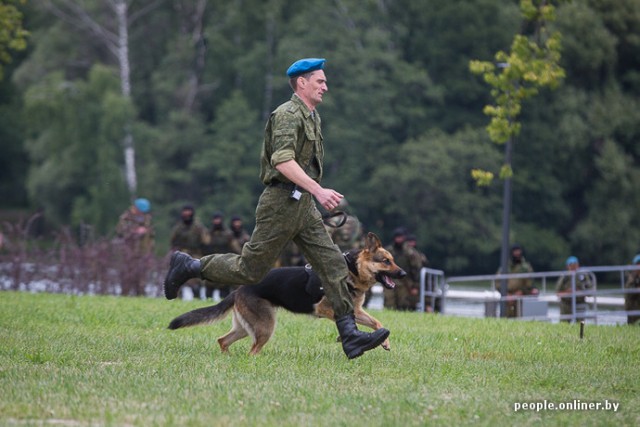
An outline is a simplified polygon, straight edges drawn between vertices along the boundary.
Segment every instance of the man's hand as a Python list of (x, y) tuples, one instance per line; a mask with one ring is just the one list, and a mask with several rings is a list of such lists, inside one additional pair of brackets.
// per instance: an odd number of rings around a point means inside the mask
[(331, 189), (326, 189), (316, 182), (311, 179), (293, 159), (279, 164), (275, 168), (296, 185), (312, 194), (321, 206), (327, 210), (331, 210), (337, 207), (344, 196), (336, 191)]
[(337, 207), (340, 201), (342, 200), (344, 196), (336, 191), (331, 189), (327, 189), (319, 187), (312, 194), (318, 202), (322, 206), (327, 210), (332, 210)]

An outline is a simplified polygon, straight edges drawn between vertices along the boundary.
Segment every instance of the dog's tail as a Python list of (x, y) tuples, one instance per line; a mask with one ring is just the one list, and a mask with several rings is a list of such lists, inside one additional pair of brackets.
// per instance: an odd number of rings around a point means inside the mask
[(226, 296), (222, 301), (215, 305), (198, 309), (182, 314), (171, 321), (168, 328), (174, 330), (180, 328), (211, 323), (223, 319), (234, 306), (236, 293), (235, 291)]

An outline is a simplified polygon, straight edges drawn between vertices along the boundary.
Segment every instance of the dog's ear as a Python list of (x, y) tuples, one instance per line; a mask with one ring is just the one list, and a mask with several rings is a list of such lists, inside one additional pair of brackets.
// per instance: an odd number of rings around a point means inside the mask
[(370, 231), (367, 235), (366, 240), (366, 248), (369, 252), (373, 252), (380, 248), (382, 245), (380, 240), (377, 235), (371, 232)]

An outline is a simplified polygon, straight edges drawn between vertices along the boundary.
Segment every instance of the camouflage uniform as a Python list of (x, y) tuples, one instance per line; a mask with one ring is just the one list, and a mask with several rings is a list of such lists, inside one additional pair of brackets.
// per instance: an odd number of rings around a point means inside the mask
[(334, 228), (330, 228), (329, 232), (333, 241), (343, 252), (359, 248), (361, 244), (362, 237), (362, 228), (360, 222), (357, 217), (347, 214), (345, 222), (341, 227)]
[[(572, 299), (571, 295), (572, 273), (559, 278), (556, 287), (556, 293), (564, 293), (568, 291), (570, 295), (560, 295), (560, 315), (572, 315)], [(576, 291), (584, 291), (590, 289), (592, 285), (589, 275), (582, 273), (575, 273), (575, 287)], [(584, 313), (586, 310), (586, 296), (575, 296), (576, 306), (576, 319), (580, 320), (584, 319)], [(570, 322), (572, 319), (563, 319), (563, 321)]]
[(194, 220), (193, 224), (186, 224), (182, 221), (177, 222), (172, 230), (170, 240), (172, 249), (184, 252), (194, 257), (201, 257), (203, 254), (203, 249), (209, 238), (206, 228), (198, 221)]
[[(208, 236), (206, 228), (197, 220), (194, 217), (191, 223), (186, 223), (182, 220), (178, 221), (173, 227), (170, 238), (170, 243), (173, 250), (178, 250), (187, 253), (193, 257), (201, 257), (203, 254), (203, 248), (208, 240)], [(188, 284), (192, 289), (195, 295), (199, 294), (202, 283), (200, 279), (192, 279)]]
[(231, 251), (238, 254), (241, 254), (242, 248), (250, 239), (250, 236), (243, 227), (241, 223), (234, 227), (234, 222), (232, 219), (232, 224), (230, 229), (232, 238), (230, 244)]
[[(631, 311), (640, 310), (640, 293), (629, 293), (625, 295), (625, 311)], [(625, 288), (630, 289), (640, 289), (640, 270), (632, 271), (628, 274), (626, 283), (625, 284)], [(628, 324), (633, 324), (640, 321), (640, 315), (628, 315), (627, 318)]]
[(155, 232), (152, 223), (152, 217), (150, 213), (142, 213), (131, 207), (124, 212), (119, 218), (116, 228), (116, 234), (132, 247), (133, 252), (140, 255), (149, 254), (153, 249), (155, 241)]
[(119, 218), (116, 228), (116, 233), (122, 246), (119, 252), (123, 260), (118, 264), (123, 267), (120, 272), (120, 276), (123, 294), (138, 295), (145, 295), (145, 279), (152, 262), (152, 252), (155, 241), (155, 233), (152, 224), (152, 217), (149, 212), (145, 213), (141, 212), (132, 206), (123, 213)]
[(298, 266), (304, 266), (306, 263), (304, 256), (296, 244), (292, 241), (289, 241), (281, 253), (276, 264), (277, 267)]
[(291, 183), (274, 167), (280, 163), (294, 159), (311, 179), (321, 182), (324, 152), (320, 118), (317, 112), (313, 114), (295, 93), (290, 100), (280, 106), (272, 113), (266, 126), (261, 158), (261, 180), (266, 186), (260, 197), (256, 210), (256, 224), (250, 240), (243, 246), (241, 254), (221, 254), (205, 256), (201, 260), (201, 275), (211, 281), (238, 285), (258, 283), (273, 266), (282, 250), (290, 239), (294, 241), (319, 275), (324, 287), (326, 295), (334, 310), (336, 318), (353, 313), (353, 304), (348, 291), (348, 269), (340, 251), (333, 243), (323, 224), (322, 217), (311, 194), (304, 192), (298, 201), (290, 199), (291, 189), (283, 186)]
[[(204, 255), (221, 254), (233, 252), (232, 247), (233, 233), (222, 223), (222, 216), (217, 216), (220, 222), (216, 222), (215, 215), (208, 233), (207, 242), (204, 246)], [(214, 283), (208, 280), (204, 280), (206, 298), (212, 298), (215, 289), (218, 289), (221, 298), (223, 298), (230, 293), (231, 288), (228, 285), (220, 283)]]
[[(511, 296), (530, 295), (534, 294), (533, 279), (529, 278), (510, 278), (507, 284), (508, 288), (507, 292), (507, 296)], [(518, 261), (514, 261), (513, 258), (510, 258), (508, 270), (507, 274), (515, 274), (530, 273), (534, 271), (530, 263), (522, 256)], [(519, 312), (518, 307), (519, 301), (515, 299), (511, 300), (507, 300), (506, 305), (507, 317), (514, 318), (519, 316)], [(501, 274), (501, 269), (498, 269), (497, 273)]]
[(423, 266), (421, 257), (419, 253), (405, 242), (399, 247), (394, 243), (385, 248), (392, 254), (397, 265), (407, 272), (407, 276), (402, 279), (394, 279), (396, 285), (394, 289), (384, 289), (384, 307), (399, 310), (406, 310), (415, 311), (419, 300), (419, 296), (420, 270)]

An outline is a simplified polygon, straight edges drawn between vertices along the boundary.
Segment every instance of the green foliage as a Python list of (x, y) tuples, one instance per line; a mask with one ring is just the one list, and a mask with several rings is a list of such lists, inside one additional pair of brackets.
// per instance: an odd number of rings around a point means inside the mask
[[(634, 159), (611, 140), (605, 140), (595, 163), (600, 180), (587, 192), (586, 201), (592, 208), (583, 222), (577, 227), (572, 235), (572, 243), (577, 247), (590, 259), (596, 259), (605, 264), (615, 264), (623, 260), (628, 262), (632, 255), (638, 251), (638, 241), (640, 241), (640, 218), (638, 214), (640, 207), (640, 171), (634, 167)], [(606, 205), (608, 209), (598, 209)]]
[[(371, 188), (375, 189), (376, 202), (382, 215), (385, 230), (390, 230), (400, 225), (407, 226), (421, 236), (428, 236), (428, 248), (438, 245), (440, 251), (426, 250), (430, 260), (446, 270), (468, 268), (468, 258), (461, 254), (487, 255), (497, 249), (499, 226), (497, 222), (499, 210), (499, 195), (493, 190), (476, 188), (466, 172), (475, 164), (485, 167), (498, 159), (498, 154), (490, 144), (480, 144), (487, 139), (480, 130), (468, 130), (451, 135), (435, 131), (418, 139), (409, 141), (402, 145), (392, 159), (388, 159), (374, 171), (371, 177)], [(393, 191), (385, 191), (391, 183)]]
[(119, 95), (118, 81), (112, 70), (102, 66), (96, 66), (92, 70), (87, 81), (66, 81), (60, 73), (49, 74), (40, 84), (31, 87), (26, 94), (25, 112), (29, 119), (30, 138), (27, 147), (32, 162), (28, 180), (28, 187), (31, 197), (55, 219), (72, 218), (74, 224), (86, 223), (94, 225), (99, 232), (105, 232), (111, 228), (118, 213), (118, 202), (124, 195), (123, 181), (118, 166), (121, 162), (119, 144), (127, 118), (131, 116), (133, 111), (130, 103)]
[[(565, 74), (559, 64), (560, 56), (560, 32), (547, 32), (547, 23), (555, 19), (555, 8), (550, 2), (542, 1), (522, 0), (520, 4), (522, 16), (527, 23), (536, 27), (533, 35), (518, 34), (514, 38), (509, 52), (499, 51), (495, 56), (495, 62), (472, 60), (469, 65), (471, 71), (475, 74), (481, 74), (486, 82), (492, 87), (491, 93), (496, 105), (486, 105), (482, 112), (491, 117), (490, 123), (487, 127), (487, 131), (492, 141), (502, 144), (519, 134), (521, 126), (517, 119), (521, 112), (521, 105), (524, 100), (537, 94), (540, 87), (556, 88)], [(500, 172), (500, 178), (505, 179), (512, 177), (511, 165), (504, 165)]]
[(11, 55), (10, 51), (19, 51), (26, 49), (27, 40), (29, 33), (23, 28), (22, 24), (23, 16), (16, 4), (23, 4), (26, 0), (5, 0), (0, 5), (0, 81), (4, 77), (2, 64), (11, 63)]
[[(47, 219), (54, 226), (89, 223), (102, 233), (110, 233), (119, 213), (131, 202), (123, 184), (122, 132), (127, 125), (135, 141), (139, 194), (152, 200), (160, 251), (181, 204), (193, 203), (204, 221), (215, 210), (242, 215), (249, 226), (262, 185), (258, 179), (258, 159), (264, 124), (269, 112), (292, 95), (283, 71), (298, 57), (325, 56), (329, 90), (320, 111), (326, 148), (324, 184), (345, 194), (352, 209), (367, 228), (378, 232), (387, 240), (394, 225), (410, 226), (435, 266), (458, 272), (496, 271), (500, 198), (488, 178), (500, 176), (500, 146), (472, 147), (471, 141), (486, 143), (484, 105), (494, 117), (491, 138), (503, 139), (514, 131), (518, 134), (512, 165), (514, 237), (526, 245), (537, 270), (553, 266), (570, 251), (590, 263), (626, 262), (637, 249), (631, 238), (611, 252), (614, 238), (606, 238), (608, 259), (588, 236), (621, 236), (613, 217), (632, 228), (633, 192), (614, 192), (615, 182), (636, 173), (640, 158), (639, 51), (639, 0), (529, 1), (520, 3), (506, 0), (383, 0), (306, 1), (303, 6), (291, 0), (246, 0), (225, 2), (129, 2), (129, 43), (132, 95), (128, 102), (120, 98), (116, 59), (100, 37), (65, 21), (34, 1), (20, 7), (30, 32), (28, 49), (13, 57), (0, 91), (0, 193), (3, 204), (34, 210), (43, 205)], [(79, 3), (105, 28), (115, 32), (113, 12), (108, 3), (93, 0)], [(616, 178), (600, 172), (605, 140), (618, 150), (607, 148), (607, 157), (628, 159)], [(489, 80), (497, 85), (494, 99), (483, 80), (469, 75), (470, 60), (483, 58)], [(567, 76), (555, 91), (540, 90), (542, 84), (552, 84), (563, 68)], [(113, 70), (99, 78), (94, 73), (97, 67)], [(478, 188), (470, 171), (489, 185)], [(606, 193), (625, 200), (602, 201)], [(495, 61), (509, 63), (510, 67), (496, 69)], [(558, 54), (559, 33), (562, 37), (562, 58)]]
[[(640, 375), (633, 367), (639, 358), (637, 328), (586, 325), (584, 339), (580, 340), (577, 325), (522, 322), (494, 319), (483, 320), (387, 311), (373, 313), (392, 331), (390, 353), (378, 348), (351, 362), (342, 353), (333, 322), (279, 311), (277, 331), (259, 356), (248, 356), (249, 339), (237, 342), (226, 356), (220, 353), (215, 339), (230, 330), (231, 319), (207, 326), (170, 331), (165, 327), (173, 317), (205, 304), (146, 298), (88, 297), (4, 292), (0, 301), (0, 354), (2, 398), (0, 402), (0, 424), (36, 424), (51, 422), (86, 425), (295, 426), (303, 425), (406, 426), (442, 425), (507, 426), (544, 422), (551, 425), (636, 425), (638, 415)], [(585, 402), (614, 402), (620, 404), (619, 411), (514, 411), (515, 402), (573, 402), (575, 398)]]

